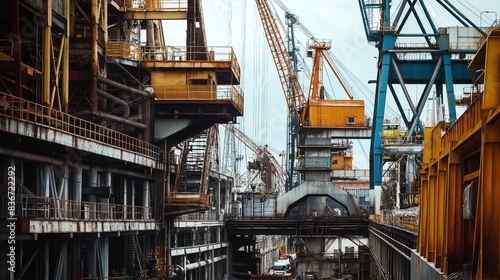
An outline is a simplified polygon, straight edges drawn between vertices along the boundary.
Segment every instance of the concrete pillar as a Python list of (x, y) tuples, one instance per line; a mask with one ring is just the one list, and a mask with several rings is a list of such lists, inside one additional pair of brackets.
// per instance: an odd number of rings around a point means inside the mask
[(66, 165), (62, 168), (64, 168), (64, 170), (61, 187), (61, 199), (63, 199), (68, 200), (69, 198), (69, 166)]
[(76, 202), (73, 209), (71, 210), (73, 211), (72, 216), (73, 218), (80, 219), (84, 218), (84, 217), (81, 212), (82, 211), (82, 207), (80, 202), (82, 201), (82, 184), (83, 178), (82, 180), (83, 175), (82, 168), (78, 166), (74, 168), (73, 173), (73, 190), (72, 199)]
[(96, 265), (97, 257), (97, 242), (99, 242), (99, 239), (92, 239), (87, 242), (86, 251), (87, 260), (86, 258), (87, 266), (87, 268), (84, 276), (87, 277), (97, 277), (97, 269)]
[(150, 202), (149, 204), (150, 198), (149, 192), (150, 194), (149, 187), (149, 181), (144, 181), (143, 184), (143, 197), (144, 215), (144, 219), (149, 219), (149, 210)]
[(379, 215), (380, 215), (381, 199), (381, 187), (379, 184), (378, 186), (374, 186), (374, 189), (369, 191), (370, 195), (370, 202), (374, 210), (374, 214)]
[(77, 201), (81, 201), (82, 199), (82, 168), (77, 166), (74, 170), (73, 173), (73, 183), (74, 187), (73, 192), (73, 200)]
[(44, 175), (45, 183), (44, 194), (43, 192), (44, 197), (50, 197), (50, 173), (51, 175), (50, 169), (51, 171), (50, 166), (51, 168), (50, 164), (45, 164), (44, 167)]
[(135, 183), (136, 182), (132, 181), (131, 186), (131, 204), (129, 205), (133, 206), (132, 209), (132, 219), (135, 219), (135, 206), (134, 208), (135, 204)]
[[(112, 218), (111, 208), (109, 206), (109, 197), (105, 197), (107, 198), (100, 198), (99, 197), (98, 202), (103, 204), (99, 204), (99, 211), (102, 215), (102, 218)], [(108, 171), (105, 175), (104, 182), (104, 187), (111, 188), (112, 186), (112, 173)]]
[[(88, 218), (93, 219), (97, 218), (96, 213), (96, 199), (95, 195), (89, 195), (88, 198), (91, 203), (89, 208), (91, 208), (87, 210), (90, 211)], [(92, 168), (90, 171), (89, 176), (89, 187), (94, 188), (98, 186), (98, 174), (97, 170)]]
[(128, 183), (127, 178), (124, 178), (123, 185), (123, 212), (124, 218), (127, 218), (127, 210), (128, 212), (127, 206), (126, 206), (128, 202), (127, 198), (128, 194)]
[[(71, 216), (71, 212), (70, 205), (68, 201), (69, 197), (69, 166), (65, 165), (64, 164), (63, 170), (64, 168), (63, 176), (61, 184), (60, 197), (63, 201), (61, 201), (60, 208), (60, 212), (61, 216), (66, 218)], [(67, 249), (67, 244), (66, 247)]]
[(100, 257), (101, 263), (102, 273), (101, 278), (109, 277), (109, 238), (107, 237), (103, 237), (99, 240), (101, 240), (101, 247), (100, 245), (101, 253), (101, 259)]

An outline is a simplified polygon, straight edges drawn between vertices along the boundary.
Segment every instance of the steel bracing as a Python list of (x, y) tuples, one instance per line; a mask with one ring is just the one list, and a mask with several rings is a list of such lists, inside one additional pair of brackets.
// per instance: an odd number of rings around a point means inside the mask
[[(446, 103), (446, 109), (449, 115), (449, 121), (452, 125), (457, 119), (455, 107), (455, 92), (453, 86), (457, 84), (470, 84), (474, 75), (467, 69), (468, 57), (476, 52), (474, 41), (456, 41), (453, 37), (454, 28), (439, 28), (431, 17), (425, 0), (407, 0), (401, 1), (400, 5), (391, 5), (391, 0), (381, 0), (375, 1), (359, 0), (359, 4), (367, 38), (371, 42), (379, 49), (378, 63), (370, 156), (370, 188), (381, 186), (384, 161), (384, 144), (381, 137), (376, 137), (382, 133), (387, 97), (391, 94), (404, 123), (408, 129), (403, 141), (410, 142), (420, 138), (423, 134), (422, 114), (432, 91), (435, 91), (436, 97)], [(473, 23), (459, 11), (447, 0), (435, 1), (459, 22), (459, 29), (463, 27), (472, 30), (473, 36), (478, 37), (483, 31)], [(409, 88), (410, 85), (423, 85), (416, 100), (412, 99)], [(405, 108), (409, 108), (410, 114), (404, 112)]]

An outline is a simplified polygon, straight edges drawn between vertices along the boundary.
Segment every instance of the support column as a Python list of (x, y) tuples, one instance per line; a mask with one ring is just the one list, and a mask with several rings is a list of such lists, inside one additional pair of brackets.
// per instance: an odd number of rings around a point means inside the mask
[[(99, 212), (103, 214), (105, 216), (103, 217), (112, 218), (112, 214), (111, 209), (109, 206), (109, 196), (107, 197), (99, 198), (98, 201), (100, 203), (104, 203), (99, 206), (100, 207)], [(112, 188), (112, 173), (108, 171), (107, 173), (106, 171), (105, 181), (104, 183), (106, 188)]]
[(73, 170), (73, 181), (74, 185), (73, 194), (73, 200), (77, 201), (81, 201), (82, 199), (82, 173), (83, 175), (82, 168), (78, 166)]
[(62, 109), (63, 112), (68, 113), (69, 91), (69, 48), (70, 26), (70, 4), (71, 0), (64, 0), (63, 7), (63, 11), (66, 25), (66, 29), (64, 33), (63, 45), (63, 49), (61, 50), (62, 54), (62, 75), (61, 79)]
[(43, 105), (50, 105), (50, 97), (51, 75), (51, 37), (52, 31), (51, 33), (52, 15), (52, 0), (47, 0), (46, 2), (48, 7), (47, 12), (47, 19), (45, 23), (44, 29), (43, 40)]
[(44, 197), (50, 197), (50, 173), (51, 175), (50, 168), (50, 164), (44, 164), (44, 177), (43, 177), (45, 180), (45, 189), (43, 190), (44, 194), (43, 193)]
[[(96, 169), (92, 168), (90, 171), (89, 178), (89, 187), (92, 188), (96, 188), (98, 185), (98, 173)], [(95, 195), (89, 195), (89, 201), (94, 203), (91, 203), (90, 205), (90, 209), (85, 209), (86, 211), (90, 211), (89, 216), (86, 218), (95, 219), (96, 217), (96, 206), (95, 201), (96, 203), (96, 199)]]
[(136, 182), (132, 181), (131, 188), (131, 198), (132, 214), (132, 219), (135, 219), (135, 183)]
[(123, 216), (126, 220), (127, 218), (127, 210), (128, 212), (127, 206), (127, 202), (128, 188), (128, 184), (127, 178), (124, 178), (123, 185)]
[(149, 203), (150, 199), (149, 194), (149, 181), (145, 181), (144, 183), (143, 181), (143, 199), (144, 215), (144, 219), (147, 220), (149, 219)]
[(101, 259), (100, 257), (101, 263), (102, 273), (101, 277), (104, 278), (109, 277), (109, 237), (103, 237), (99, 240), (101, 240)]
[(98, 43), (97, 45), (98, 39), (98, 34), (99, 26), (98, 28), (100, 14), (99, 11), (99, 0), (91, 0), (91, 42), (93, 42), (91, 49), (91, 56), (92, 62), (91, 66), (92, 78), (90, 97), (91, 109), (92, 113), (96, 113), (98, 110), (97, 81), (97, 77), (99, 76), (99, 62)]
[(86, 253), (87, 258), (86, 260), (87, 264), (85, 273), (85, 277), (97, 277), (97, 269), (96, 265), (97, 257), (97, 249), (96, 242), (100, 242), (99, 241), (98, 239), (90, 239), (92, 240), (88, 240), (87, 244)]

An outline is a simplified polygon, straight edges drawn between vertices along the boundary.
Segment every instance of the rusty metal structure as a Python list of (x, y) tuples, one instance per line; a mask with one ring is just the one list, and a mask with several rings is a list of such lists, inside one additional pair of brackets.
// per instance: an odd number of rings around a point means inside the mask
[[(240, 79), (239, 64), (231, 47), (209, 47), (206, 41), (201, 0), (12, 0), (5, 1), (0, 16), (0, 181), (5, 190), (1, 195), (0, 253), (10, 259), (0, 264), (0, 279), (25, 279), (143, 279), (153, 277), (169, 279), (186, 275), (199, 279), (206, 278), (221, 279), (224, 273), (227, 243), (221, 229), (225, 201), (232, 179), (214, 172), (218, 133), (215, 124), (228, 122), (243, 114), (243, 93), (239, 87)], [(186, 30), (185, 46), (168, 46), (163, 23), (171, 20), (184, 21)], [(201, 228), (196, 228), (200, 221), (214, 221)]]
[(451, 126), (441, 123), (434, 127), (425, 129), (423, 163), (420, 173), (421, 194), (418, 242), (417, 251), (411, 261), (415, 263), (415, 273), (419, 273), (432, 265), (431, 273), (440, 280), (449, 275), (462, 275), (464, 279), (494, 279), (499, 277), (500, 273), (499, 269), (500, 253), (497, 237), (499, 233), (498, 202), (499, 195), (495, 172), (499, 170), (500, 125), (499, 116), (500, 109), (499, 78), (499, 42), (500, 27), (497, 21), (478, 42), (478, 51), (468, 65), (472, 71), (478, 70), (479, 74), (475, 79), (473, 85), (477, 94), (470, 97), (467, 109), (463, 115)]

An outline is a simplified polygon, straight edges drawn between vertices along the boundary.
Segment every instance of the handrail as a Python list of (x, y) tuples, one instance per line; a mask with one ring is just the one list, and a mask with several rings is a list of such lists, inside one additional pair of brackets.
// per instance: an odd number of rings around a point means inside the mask
[(124, 8), (128, 11), (186, 11), (188, 7), (187, 0), (124, 0)]
[(156, 160), (160, 159), (160, 148), (139, 139), (94, 123), (31, 101), (27, 100), (1, 92), (0, 93), (0, 116), (4, 116), (49, 128), (83, 138), (98, 142), (103, 144), (132, 152)]
[(20, 199), (21, 218), (44, 220), (64, 220), (87, 221), (150, 221), (154, 219), (150, 216), (152, 212), (152, 207), (124, 205), (120, 204), (104, 203), (96, 202), (68, 200), (49, 197), (28, 196), (24, 195)]
[(234, 102), (238, 108), (238, 109), (243, 110), (243, 93), (240, 87), (234, 85), (230, 86), (202, 85), (154, 85), (155, 94), (157, 101), (168, 100), (177, 100), (192, 101), (196, 100), (201, 101), (221, 101), (228, 100)]

